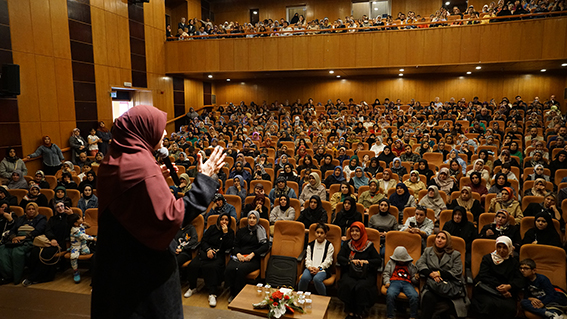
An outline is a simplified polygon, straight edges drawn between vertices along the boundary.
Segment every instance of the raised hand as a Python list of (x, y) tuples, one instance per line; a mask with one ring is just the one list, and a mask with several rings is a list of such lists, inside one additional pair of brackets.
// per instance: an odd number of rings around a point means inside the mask
[(217, 172), (223, 167), (226, 154), (223, 153), (223, 147), (217, 146), (207, 161), (203, 163), (202, 155), (199, 153), (197, 155), (198, 171), (201, 173), (210, 177)]

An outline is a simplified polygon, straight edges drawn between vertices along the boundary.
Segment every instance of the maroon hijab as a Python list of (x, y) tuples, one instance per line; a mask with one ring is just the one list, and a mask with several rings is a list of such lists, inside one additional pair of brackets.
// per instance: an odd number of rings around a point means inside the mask
[(139, 105), (129, 110), (116, 120), (113, 127), (113, 140), (110, 145), (109, 154), (104, 158), (98, 171), (98, 184), (97, 189), (99, 200), (99, 210), (102, 216), (107, 208), (127, 231), (143, 244), (152, 249), (161, 250), (166, 249), (180, 227), (184, 216), (184, 204), (181, 199), (176, 201), (170, 191), (159, 166), (153, 156), (154, 147), (160, 141), (166, 125), (167, 115), (153, 106)]

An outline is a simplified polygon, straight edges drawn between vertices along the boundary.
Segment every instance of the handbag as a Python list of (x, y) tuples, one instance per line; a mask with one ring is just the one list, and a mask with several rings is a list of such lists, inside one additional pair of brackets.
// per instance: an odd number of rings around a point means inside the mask
[(499, 297), (503, 297), (501, 293), (500, 293), (495, 289), (489, 286), (481, 281), (479, 281), (475, 286), (475, 288), (477, 288), (492, 295)]
[(443, 297), (451, 299), (465, 297), (465, 292), (463, 283), (459, 280), (453, 280), (437, 282), (431, 278), (427, 278), (426, 284), (430, 290), (434, 292)]
[(353, 264), (355, 263), (350, 263), (349, 270), (349, 276), (353, 278), (360, 279), (366, 278), (367, 276), (368, 264), (363, 264), (362, 266), (358, 265)]
[(51, 241), (44, 235), (39, 235), (34, 238), (33, 243), (34, 246), (42, 248), (51, 246)]
[[(42, 257), (42, 254), (45, 247), (40, 249), (39, 256), (40, 261), (44, 264), (50, 266), (55, 265), (60, 261), (61, 255), (61, 249), (58, 245), (57, 250), (57, 252), (53, 254), (54, 255), (49, 258), (46, 258)], [(57, 258), (56, 259), (56, 260), (53, 259)]]

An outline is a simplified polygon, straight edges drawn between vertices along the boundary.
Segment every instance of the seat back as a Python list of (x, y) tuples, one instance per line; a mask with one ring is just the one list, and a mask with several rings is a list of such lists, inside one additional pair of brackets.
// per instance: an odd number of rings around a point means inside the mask
[(79, 191), (74, 189), (70, 189), (66, 191), (67, 193), (67, 197), (69, 197), (72, 203), (73, 208), (78, 206), (78, 202), (81, 197), (81, 195)]
[(429, 164), (434, 164), (435, 166), (440, 167), (444, 160), (443, 158), (443, 154), (441, 153), (435, 153), (432, 152), (428, 153), (424, 153), (422, 157), (422, 158), (427, 160)]
[(396, 247), (401, 246), (405, 247), (412, 258), (414, 263), (421, 257), (421, 237), (417, 234), (412, 234), (407, 232), (395, 231), (390, 231), (386, 233), (385, 246), (384, 265), (388, 262)]
[(270, 190), (273, 188), (272, 182), (271, 181), (259, 180), (254, 180), (250, 182), (250, 191), (252, 192), (257, 184), (262, 184), (265, 190), (269, 191)]
[[(466, 243), (464, 239), (460, 237), (454, 236), (451, 237), (452, 241), (453, 248), (461, 253), (461, 260), (463, 267), (463, 274), (465, 273), (465, 269), (464, 264), (465, 266), (466, 250)], [(429, 235), (427, 239), (427, 247), (431, 247), (435, 244), (435, 239), (437, 235)]]
[(85, 211), (84, 221), (88, 224), (91, 226), (85, 230), (87, 234), (92, 236), (96, 236), (98, 232), (98, 208), (90, 208)]
[[(326, 239), (332, 244), (334, 248), (333, 259), (333, 265), (335, 265), (337, 261), (337, 255), (341, 248), (341, 229), (339, 226), (327, 223), (329, 230), (326, 235)], [(308, 241), (311, 242), (316, 239), (315, 233), (317, 224), (312, 224), (309, 229), (309, 237)]]
[[(268, 241), (270, 238), (270, 228), (269, 230), (270, 225), (269, 221), (267, 219), (261, 218), (260, 219), (259, 224), (266, 229)], [(247, 217), (245, 217), (241, 219), (238, 226), (240, 227), (238, 228), (243, 228), (248, 226), (248, 221)]]
[(50, 200), (54, 198), (54, 194), (55, 194), (53, 190), (51, 189), (42, 189), (41, 188), (40, 193), (45, 195), (49, 203)]
[(523, 196), (522, 199), (521, 205), (522, 211), (525, 211), (529, 204), (534, 203), (541, 203), (544, 201), (544, 197), (538, 196)]
[[(520, 234), (522, 239), (523, 239), (525, 234), (529, 229), (534, 228), (535, 217), (533, 216), (524, 216), (521, 221), (520, 226)], [(560, 222), (556, 219), (552, 219), (555, 228), (558, 234), (561, 234), (560, 226)]]
[[(405, 224), (405, 223), (409, 217), (415, 216), (415, 212), (416, 208), (414, 207), (406, 207), (403, 212), (403, 224)], [(433, 221), (435, 221), (435, 212), (431, 209), (428, 208), (426, 213), (426, 217)]]
[(225, 198), (228, 204), (230, 204), (234, 206), (236, 211), (237, 217), (237, 219), (240, 219), (242, 207), (242, 200), (240, 196), (236, 195), (224, 195)]
[(495, 250), (495, 240), (491, 239), (484, 239), (478, 238), (473, 241), (471, 249), (471, 270), (473, 278), (476, 277), (480, 269), (480, 266), (483, 256), (492, 252)]
[[(361, 215), (362, 221), (364, 221), (364, 214), (365, 208), (362, 204), (358, 203), (356, 203), (356, 209)], [(340, 212), (343, 208), (343, 202), (338, 202), (336, 208), (336, 213)], [(329, 224), (331, 221), (328, 220)], [(370, 219), (370, 216), (369, 217)]]
[(16, 197), (19, 205), (25, 195), (27, 195), (28, 191), (24, 189), (8, 189), (8, 193), (11, 195)]
[[(266, 196), (265, 195), (264, 202), (264, 206), (269, 210), (267, 211), (271, 211), (271, 204), (270, 199)], [(245, 199), (244, 205), (246, 205), (254, 202), (255, 196), (247, 196)]]
[(548, 277), (552, 284), (566, 290), (566, 272), (567, 268), (566, 263), (566, 252), (561, 248), (552, 246), (531, 244), (524, 244), (520, 250), (520, 260), (527, 258), (533, 259), (536, 263), (537, 272)]
[(23, 216), (24, 214), (24, 209), (22, 207), (16, 206), (12, 206), (10, 207), (12, 211), (13, 212), (19, 217)]
[[(368, 219), (377, 214), (379, 214), (379, 204), (373, 204), (375, 205), (371, 205), (368, 210)], [(389, 213), (397, 219), (395, 220), (399, 220), (399, 213), (398, 208), (394, 206), (390, 206)]]
[[(213, 225), (216, 225), (219, 215), (210, 215), (207, 219), (207, 229)], [(236, 233), (238, 225), (237, 226), (235, 218), (231, 216), (231, 229)]]
[(47, 219), (51, 218), (53, 216), (53, 212), (51, 208), (47, 207), (39, 207), (39, 214), (46, 216)]
[(191, 221), (191, 223), (195, 228), (197, 232), (199, 242), (200, 242), (203, 236), (204, 232), (204, 219), (203, 215), (199, 214), (198, 216)]
[(50, 189), (54, 189), (57, 185), (57, 178), (53, 175), (45, 175), (45, 180), (49, 183)]
[[(271, 254), (276, 255), (294, 257), (298, 257), (304, 249), (305, 233), (305, 227), (303, 223), (295, 221), (277, 221), (274, 226), (274, 234)], [(269, 226), (267, 231), (269, 234)]]

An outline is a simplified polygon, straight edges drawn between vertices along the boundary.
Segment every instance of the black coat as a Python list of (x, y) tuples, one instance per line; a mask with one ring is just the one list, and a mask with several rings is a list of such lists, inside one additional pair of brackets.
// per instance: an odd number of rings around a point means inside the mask
[[(91, 302), (91, 318), (136, 318), (142, 314), (147, 317), (156, 318), (183, 318), (178, 267), (175, 254), (176, 246), (172, 240), (168, 250), (154, 250), (143, 244), (136, 238), (118, 221), (108, 207), (99, 217), (99, 227), (97, 239), (97, 249), (92, 281), (93, 291)], [(218, 184), (212, 179), (203, 175), (199, 174), (190, 192), (191, 196), (184, 196), (185, 212), (184, 223), (185, 225), (206, 209), (216, 191)]]

